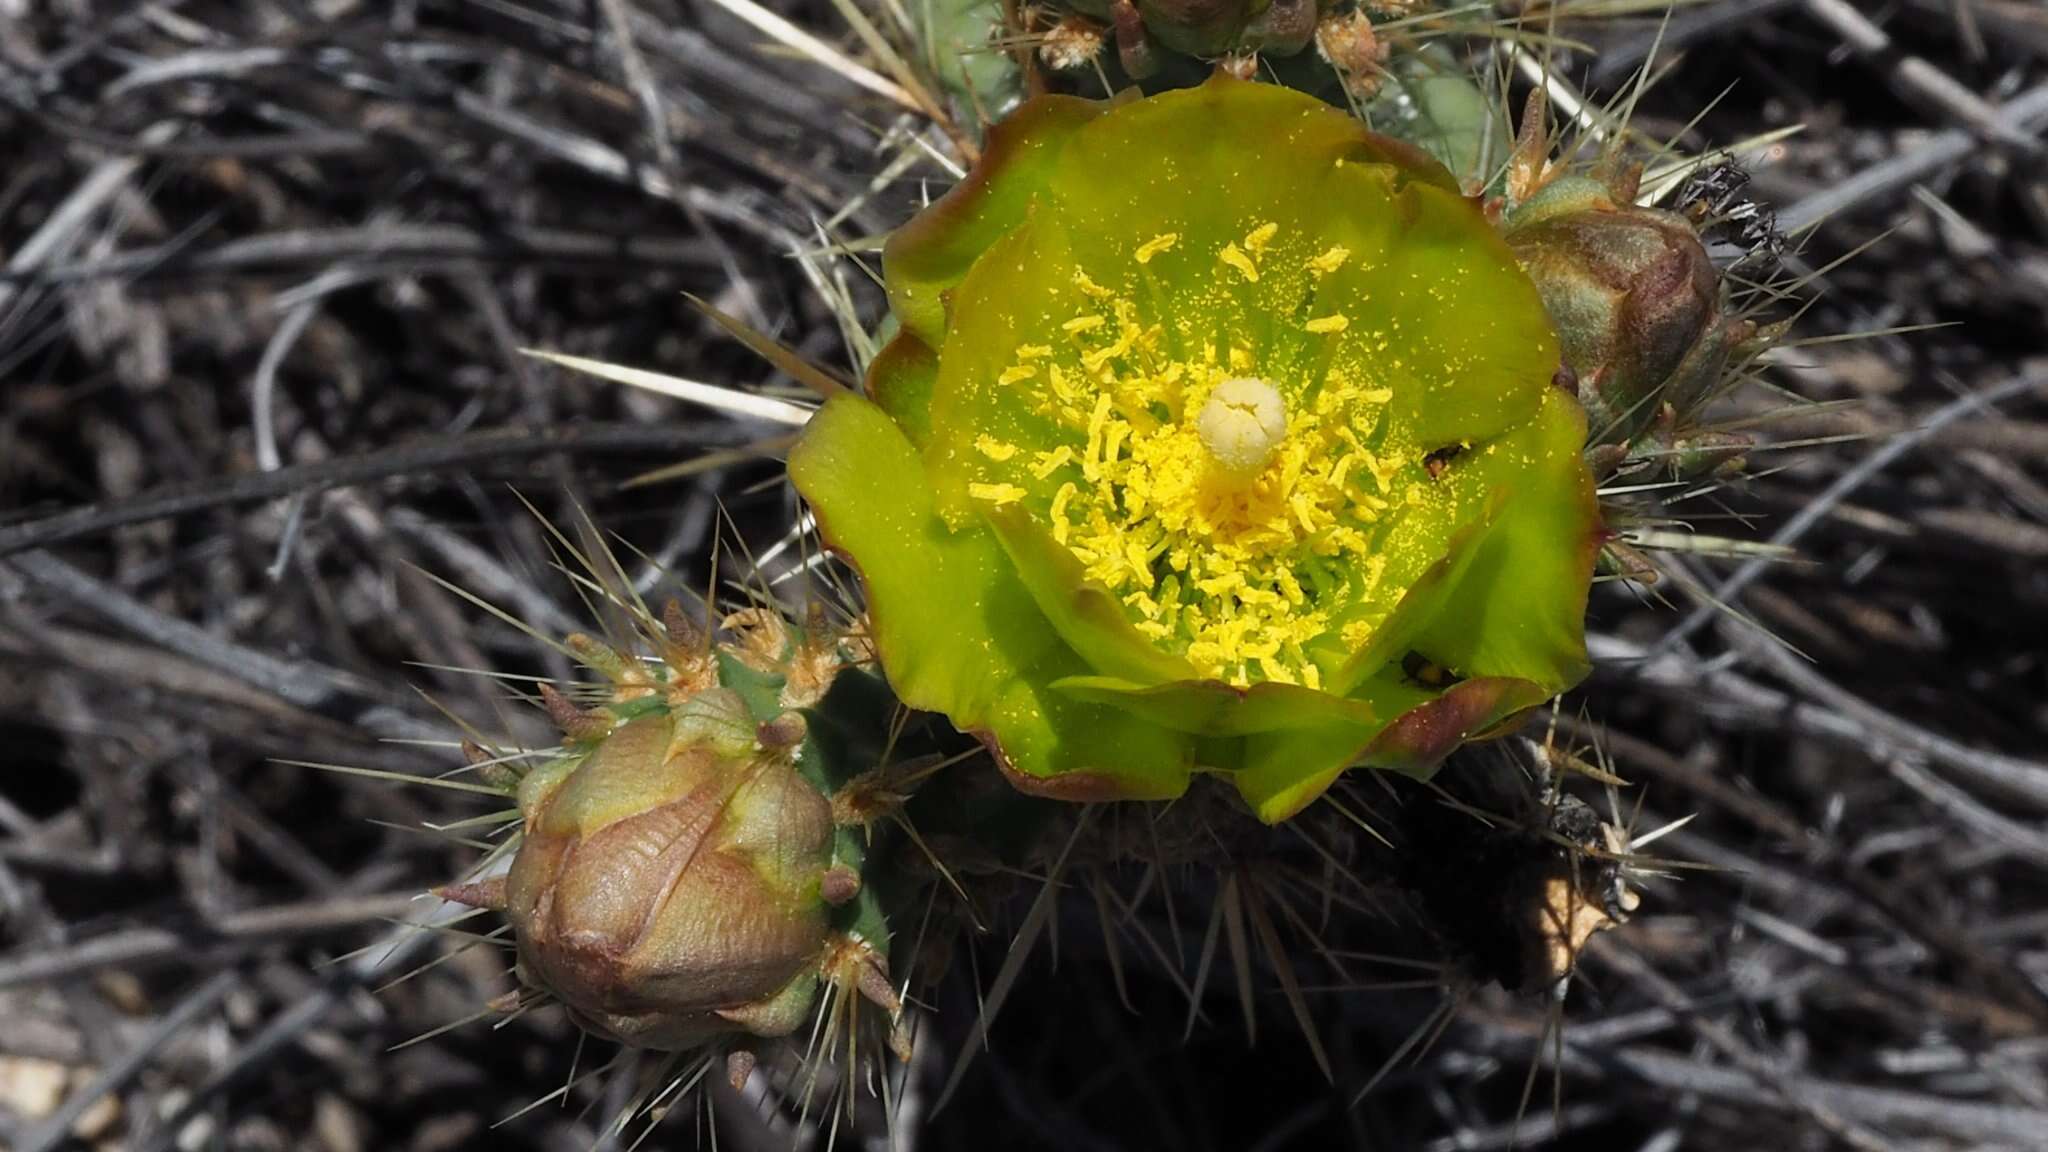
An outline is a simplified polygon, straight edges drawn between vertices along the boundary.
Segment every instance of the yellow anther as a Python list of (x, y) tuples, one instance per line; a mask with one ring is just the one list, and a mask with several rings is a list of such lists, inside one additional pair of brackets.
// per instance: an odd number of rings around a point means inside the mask
[(1007, 387), (1033, 378), (1037, 375), (1037, 369), (1031, 365), (1018, 364), (1005, 369), (999, 376), (997, 381), (999, 386)]
[(1074, 318), (1063, 323), (1062, 329), (1071, 334), (1078, 334), (1092, 331), (1101, 327), (1106, 323), (1106, 318), (1098, 313)]
[(996, 439), (986, 434), (980, 434), (975, 441), (975, 447), (981, 454), (998, 463), (1011, 459), (1018, 451), (1017, 446)]
[(1072, 482), (1066, 482), (1057, 491), (1051, 504), (1050, 515), (1056, 540), (1062, 544), (1066, 542), (1069, 526), (1065, 516), (1067, 507), (1078, 492), (1077, 485)]
[(1219, 253), (1219, 260), (1244, 276), (1246, 280), (1255, 283), (1259, 280), (1259, 272), (1252, 258), (1235, 244), (1228, 244)]
[(1134, 257), (1138, 264), (1145, 265), (1154, 257), (1170, 250), (1178, 244), (1180, 238), (1178, 233), (1166, 233), (1154, 237), (1135, 250)]
[(1104, 435), (1101, 462), (1105, 467), (1115, 463), (1119, 454), (1120, 446), (1131, 431), (1130, 425), (1122, 421), (1114, 421), (1107, 425)]
[(1028, 494), (1023, 488), (1010, 484), (970, 483), (967, 491), (972, 498), (989, 502), (998, 507), (1021, 501)]
[(1090, 416), (1087, 431), (1087, 438), (1082, 460), (1084, 477), (1092, 482), (1098, 478), (1101, 455), (1103, 432), (1114, 401), (1107, 392), (1099, 394)]
[(1339, 244), (1330, 248), (1310, 260), (1309, 265), (1313, 274), (1319, 277), (1334, 272), (1344, 264), (1350, 255), (1350, 251)]
[(1278, 224), (1269, 222), (1260, 225), (1252, 230), (1245, 238), (1244, 247), (1255, 256), (1262, 255), (1265, 249), (1278, 232)]
[(1198, 417), (1197, 428), (1203, 446), (1219, 468), (1229, 474), (1247, 477), (1262, 472), (1286, 437), (1287, 424), (1286, 404), (1277, 389), (1263, 379), (1239, 377), (1223, 381), (1211, 392)]
[(1329, 334), (1342, 332), (1348, 328), (1349, 322), (1347, 317), (1341, 314), (1334, 314), (1327, 316), (1313, 318), (1306, 322), (1305, 327), (1308, 332), (1315, 334)]
[(1047, 478), (1054, 472), (1074, 459), (1073, 453), (1070, 447), (1062, 445), (1049, 452), (1037, 453), (1032, 471), (1034, 478), (1042, 480)]

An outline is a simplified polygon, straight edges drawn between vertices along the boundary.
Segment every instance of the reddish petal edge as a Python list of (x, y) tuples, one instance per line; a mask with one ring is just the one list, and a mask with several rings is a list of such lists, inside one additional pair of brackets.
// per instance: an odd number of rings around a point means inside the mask
[(1108, 774), (1091, 771), (1082, 771), (1042, 777), (1022, 772), (1015, 768), (992, 732), (977, 728), (972, 733), (987, 749), (1007, 782), (1017, 791), (1026, 795), (1065, 802), (1096, 803), (1174, 799), (1169, 795), (1159, 795), (1131, 789)]
[(1469, 679), (1452, 687), (1436, 700), (1416, 706), (1399, 716), (1368, 745), (1359, 761), (1365, 765), (1424, 777), (1455, 749), (1474, 740), (1496, 738), (1512, 728), (1511, 720), (1548, 699), (1551, 693), (1532, 681), (1506, 676)]

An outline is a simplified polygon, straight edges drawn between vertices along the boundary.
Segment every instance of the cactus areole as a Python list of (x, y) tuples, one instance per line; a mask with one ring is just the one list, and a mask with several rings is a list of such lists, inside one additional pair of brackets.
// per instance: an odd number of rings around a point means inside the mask
[(961, 185), (896, 232), (883, 254), (888, 292), (901, 331), (872, 365), (865, 393), (831, 399), (793, 450), (789, 470), (831, 545), (861, 572), (881, 667), (902, 699), (982, 736), (1014, 783), (1032, 792), (1077, 799), (1175, 797), (1197, 770), (1228, 775), (1264, 820), (1289, 817), (1355, 764), (1426, 774), (1460, 742), (1489, 734), (1584, 676), (1583, 616), (1601, 524), (1583, 456), (1587, 420), (1573, 395), (1554, 385), (1560, 350), (1536, 290), (1482, 213), (1435, 161), (1298, 92), (1220, 77), (1197, 89), (1103, 102), (1042, 95), (992, 130), (985, 158)]

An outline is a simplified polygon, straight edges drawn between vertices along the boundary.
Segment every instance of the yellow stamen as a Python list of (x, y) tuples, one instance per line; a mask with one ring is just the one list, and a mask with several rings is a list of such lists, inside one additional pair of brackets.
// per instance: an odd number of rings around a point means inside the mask
[(1330, 248), (1310, 260), (1309, 265), (1313, 274), (1319, 277), (1330, 274), (1342, 266), (1350, 256), (1350, 251), (1339, 244)]
[(967, 490), (971, 498), (987, 501), (999, 507), (1018, 502), (1028, 495), (1025, 489), (1014, 485), (994, 483), (970, 483)]
[(1032, 475), (1037, 479), (1047, 479), (1054, 472), (1074, 459), (1073, 453), (1070, 447), (1062, 445), (1049, 452), (1036, 453)]
[(1166, 233), (1157, 236), (1141, 245), (1134, 253), (1135, 261), (1141, 265), (1148, 264), (1153, 257), (1171, 250), (1178, 244), (1180, 238), (1178, 233)]
[(1249, 282), (1256, 283), (1259, 279), (1259, 272), (1251, 257), (1235, 244), (1228, 244), (1219, 253), (1219, 261), (1240, 273)]

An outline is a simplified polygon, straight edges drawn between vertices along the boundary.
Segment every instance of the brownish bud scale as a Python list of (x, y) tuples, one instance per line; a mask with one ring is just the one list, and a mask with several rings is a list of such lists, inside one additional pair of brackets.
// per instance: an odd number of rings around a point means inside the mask
[(604, 1037), (656, 1049), (685, 1049), (737, 1031), (764, 1036), (786, 1035), (808, 1017), (830, 935), (821, 882), (831, 862), (833, 829), (829, 801), (801, 777), (787, 753), (760, 747), (744, 702), (733, 692), (714, 688), (673, 711), (644, 714), (616, 728), (588, 756), (558, 760), (529, 772), (518, 794), (527, 831), (505, 884), (505, 907), (517, 934), (520, 977), (563, 1002), (579, 1025)]
[(612, 729), (612, 718), (602, 710), (581, 708), (550, 684), (541, 683), (539, 691), (543, 707), (550, 719), (563, 734), (567, 743), (600, 739)]
[(1580, 175), (1550, 180), (1507, 214), (1505, 237), (1538, 289), (1556, 327), (1567, 367), (1576, 373), (1579, 399), (1587, 411), (1593, 443), (1633, 440), (1669, 406), (1683, 417), (1700, 404), (1722, 377), (1732, 349), (1747, 335), (1748, 324), (1730, 318), (1723, 281), (1689, 220), (1677, 214), (1635, 205), (1598, 180)]

